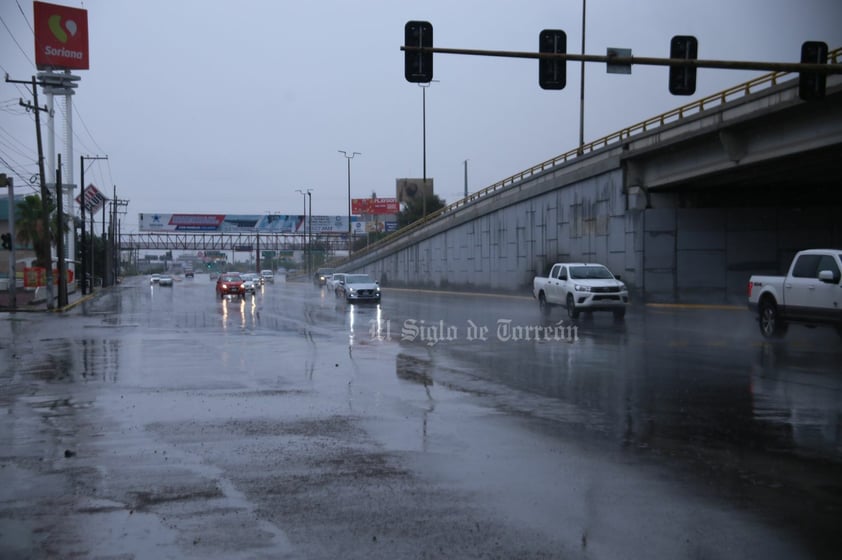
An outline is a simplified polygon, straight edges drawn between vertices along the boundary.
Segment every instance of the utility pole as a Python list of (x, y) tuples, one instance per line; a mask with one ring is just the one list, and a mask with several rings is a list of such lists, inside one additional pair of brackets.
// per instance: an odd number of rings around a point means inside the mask
[(34, 111), (38, 156), (40, 189), (42, 205), (42, 225), (44, 233), (42, 241), (42, 251), (46, 256), (46, 263), (40, 263), (45, 265), (45, 273), (47, 308), (52, 310), (54, 306), (53, 295), (52, 260), (52, 246), (50, 237), (49, 202), (49, 192), (46, 185), (42, 137), (41, 131), (40, 116), (40, 111), (48, 111), (47, 107), (38, 107), (37, 79), (33, 76), (30, 82), (15, 80), (10, 80), (7, 75), (5, 82), (31, 85), (33, 98), (33, 103), (20, 101), (20, 105), (24, 107), (29, 111)]
[(120, 257), (122, 249), (121, 248), (120, 238), (121, 228), (121, 219), (117, 217), (118, 214), (125, 215), (127, 211), (121, 211), (120, 208), (127, 207), (129, 202), (129, 200), (116, 199), (116, 186), (115, 188), (115, 198), (114, 203), (115, 207), (114, 216), (115, 221), (112, 225), (112, 231), (116, 226), (116, 231), (112, 245), (114, 252), (113, 257), (114, 261), (113, 284), (116, 284), (120, 274)]
[[(85, 222), (85, 213), (87, 202), (85, 195), (85, 184), (84, 175), (85, 171), (84, 166), (85, 160), (107, 160), (109, 156), (88, 156), (80, 155), (80, 194), (81, 200), (80, 204), (82, 233), (81, 248), (81, 272), (80, 278), (82, 285), (81, 291), (82, 295), (86, 295), (88, 287), (88, 276), (86, 255), (87, 249), (85, 242), (86, 229)], [(92, 214), (91, 236), (93, 236), (93, 212)], [(91, 292), (93, 291), (91, 284)]]

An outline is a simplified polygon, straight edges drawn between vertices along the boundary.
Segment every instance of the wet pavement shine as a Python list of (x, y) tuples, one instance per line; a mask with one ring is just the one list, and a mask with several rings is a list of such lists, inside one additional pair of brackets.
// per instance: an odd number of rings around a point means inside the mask
[(0, 558), (671, 558), (837, 558), (842, 540), (842, 342), (833, 330), (792, 327), (783, 342), (764, 342), (747, 309), (634, 306), (621, 323), (599, 313), (570, 322), (560, 308), (544, 319), (531, 298), (385, 290), (381, 305), (347, 305), (320, 287), (280, 280), (243, 300), (218, 300), (206, 274), (178, 279), (173, 287), (149, 286), (147, 278), (130, 278), (63, 313), (0, 313)]

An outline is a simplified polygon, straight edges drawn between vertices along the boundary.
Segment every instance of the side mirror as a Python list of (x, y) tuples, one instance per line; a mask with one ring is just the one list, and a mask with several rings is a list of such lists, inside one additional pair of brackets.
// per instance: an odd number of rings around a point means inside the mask
[(819, 272), (818, 278), (821, 282), (828, 283), (836, 283), (838, 280), (834, 277), (834, 273), (829, 270), (823, 270)]
[(619, 281), (622, 279), (621, 275), (615, 275), (615, 279)]

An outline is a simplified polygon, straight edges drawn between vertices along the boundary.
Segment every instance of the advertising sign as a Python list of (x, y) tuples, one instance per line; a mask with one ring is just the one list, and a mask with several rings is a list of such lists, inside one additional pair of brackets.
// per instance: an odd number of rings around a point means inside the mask
[(352, 199), (352, 214), (359, 214), (374, 215), (397, 214), (400, 210), (397, 198), (363, 198), (361, 199)]
[(179, 214), (157, 213), (140, 213), (139, 218), (139, 230), (145, 232), (197, 232), (222, 233), (302, 234), (308, 232), (307, 224), (312, 223), (312, 234), (348, 233), (348, 216), (314, 216), (267, 214), (263, 215), (213, 214)]
[[(90, 214), (98, 212), (108, 200), (92, 183), (84, 189), (85, 205), (85, 211)], [(80, 194), (75, 197), (76, 202), (81, 205), (82, 201), (82, 195)]]
[(422, 200), (422, 193), (426, 193), (426, 196), (432, 196), (434, 192), (433, 179), (428, 177), (426, 180), (419, 178), (403, 178), (396, 180), (396, 196), (399, 203), (409, 204), (412, 200)]
[[(24, 267), (24, 288), (33, 288), (46, 286), (46, 269), (42, 267)], [(67, 282), (68, 284), (72, 284), (74, 279), (74, 271), (70, 269), (65, 270)], [(58, 269), (53, 268), (52, 273), (53, 284), (58, 285), (59, 278), (60, 278)]]
[(52, 69), (85, 70), (89, 69), (88, 26), (87, 10), (35, 1), (34, 9), (35, 62), (39, 70)]

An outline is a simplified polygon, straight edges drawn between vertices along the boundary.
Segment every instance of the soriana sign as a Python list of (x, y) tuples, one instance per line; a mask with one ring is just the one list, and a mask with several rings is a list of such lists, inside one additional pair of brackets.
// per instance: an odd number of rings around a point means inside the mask
[(34, 5), (35, 57), (36, 65), (39, 70), (50, 68), (58, 69), (79, 70), (89, 69), (88, 36), (87, 10), (35, 1)]

